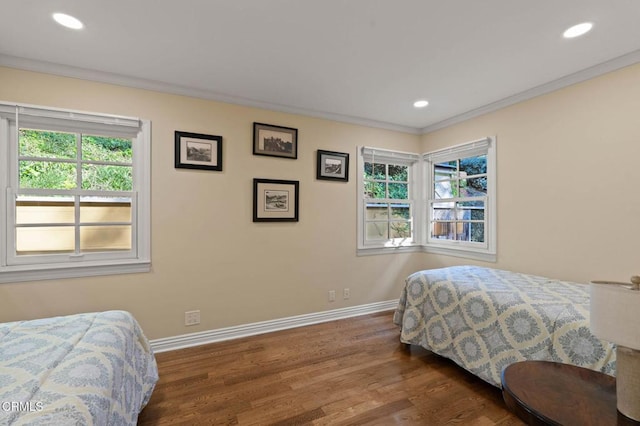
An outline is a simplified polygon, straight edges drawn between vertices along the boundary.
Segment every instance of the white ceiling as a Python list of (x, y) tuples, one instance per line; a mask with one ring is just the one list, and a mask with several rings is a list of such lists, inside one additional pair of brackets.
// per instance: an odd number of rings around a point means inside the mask
[[(0, 7), (0, 64), (171, 92), (418, 133), (626, 65), (640, 62), (640, 0), (183, 0), (2, 0)], [(79, 32), (58, 26), (50, 16), (56, 11), (73, 15), (86, 24)], [(579, 39), (563, 39), (562, 32), (571, 25), (586, 21), (594, 22), (594, 30)], [(414, 109), (412, 103), (424, 97), (431, 104), (425, 109)]]

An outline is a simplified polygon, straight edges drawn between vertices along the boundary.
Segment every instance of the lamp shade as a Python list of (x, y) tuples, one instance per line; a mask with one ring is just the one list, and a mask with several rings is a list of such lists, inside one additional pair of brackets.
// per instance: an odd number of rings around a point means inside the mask
[(599, 281), (592, 281), (590, 285), (590, 327), (593, 333), (599, 338), (631, 349), (640, 350), (640, 291), (630, 289), (628, 284)]

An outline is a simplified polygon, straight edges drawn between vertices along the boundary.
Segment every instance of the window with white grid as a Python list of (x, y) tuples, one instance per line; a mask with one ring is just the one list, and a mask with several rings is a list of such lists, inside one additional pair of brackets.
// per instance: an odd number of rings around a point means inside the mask
[(406, 247), (415, 245), (415, 193), (414, 188), (416, 168), (419, 158), (416, 154), (370, 148), (362, 148), (360, 153), (359, 200), (359, 249), (376, 248), (393, 248)]
[(492, 136), (482, 139), (421, 155), (369, 147), (361, 147), (358, 151), (359, 168), (358, 177), (358, 254), (378, 254), (418, 249), (422, 251), (487, 261), (496, 261), (496, 141)]
[(429, 251), (443, 250), (446, 254), (474, 253), (479, 259), (488, 260), (495, 258), (495, 139), (486, 138), (423, 155), (426, 166), (426, 183), (427, 187), (426, 206), (426, 239), (425, 244)]
[(0, 150), (5, 154), (0, 161), (0, 178), (5, 194), (2, 204), (5, 221), (2, 231), (2, 255), (0, 259), (0, 281), (10, 281), (144, 271), (149, 269), (150, 167), (150, 122), (134, 118), (25, 105), (0, 104)]

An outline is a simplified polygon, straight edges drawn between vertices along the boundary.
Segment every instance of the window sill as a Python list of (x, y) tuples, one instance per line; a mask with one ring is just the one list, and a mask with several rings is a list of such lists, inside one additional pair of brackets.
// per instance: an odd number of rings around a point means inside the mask
[(494, 253), (468, 249), (452, 248), (438, 246), (406, 245), (404, 246), (357, 248), (357, 256), (381, 255), (386, 254), (412, 253), (417, 252), (423, 252), (444, 255), (494, 263), (497, 262), (497, 255)]
[(134, 261), (105, 264), (79, 265), (47, 265), (46, 267), (38, 266), (39, 267), (20, 265), (22, 266), (10, 266), (0, 268), (0, 283), (8, 283), (57, 279), (73, 278), (108, 275), (151, 272), (151, 263), (147, 261), (136, 260)]
[(383, 254), (387, 254), (410, 253), (423, 251), (420, 245), (406, 245), (402, 246), (380, 247), (357, 248), (357, 256), (379, 255)]
[(488, 262), (497, 262), (497, 255), (488, 251), (484, 251), (462, 248), (453, 248), (431, 245), (422, 246), (422, 251), (427, 253), (444, 255)]

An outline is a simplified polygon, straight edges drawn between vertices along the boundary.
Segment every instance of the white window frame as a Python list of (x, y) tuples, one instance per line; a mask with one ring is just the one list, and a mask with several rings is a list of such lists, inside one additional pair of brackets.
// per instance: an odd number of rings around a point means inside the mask
[[(496, 153), (494, 137), (488, 137), (432, 152), (423, 154), (422, 158), (424, 162), (425, 172), (425, 188), (426, 196), (423, 206), (426, 218), (423, 238), (425, 251), (430, 253), (469, 258), (476, 260), (496, 262), (496, 246)], [(435, 164), (481, 155), (486, 155), (487, 161), (487, 195), (485, 199), (485, 241), (481, 243), (462, 241), (447, 240), (431, 238), (430, 225), (432, 218), (431, 202), (435, 201), (434, 186), (434, 180)]]
[[(129, 273), (148, 272), (151, 266), (150, 249), (150, 192), (151, 158), (150, 121), (137, 118), (77, 111), (22, 104), (0, 102), (0, 187), (3, 193), (0, 197), (0, 210), (3, 218), (0, 224), (0, 283)], [(78, 133), (93, 134), (132, 138), (133, 146), (133, 189), (122, 195), (130, 196), (132, 203), (132, 250), (117, 253), (87, 253), (83, 254), (15, 256), (15, 196), (18, 185), (18, 131), (21, 127)], [(82, 195), (94, 195), (88, 192)]]
[[(414, 251), (419, 251), (491, 262), (495, 262), (497, 258), (496, 160), (496, 137), (488, 137), (420, 155), (412, 153), (369, 147), (358, 147), (358, 156), (357, 235), (357, 255), (381, 254)], [(429, 200), (433, 198), (433, 177), (435, 164), (446, 161), (475, 156), (478, 155), (487, 155), (487, 196), (485, 202), (485, 243), (432, 239), (430, 235), (431, 210)], [(365, 206), (368, 199), (364, 198), (364, 162), (373, 160), (386, 163), (409, 165), (409, 194), (412, 207), (412, 240), (399, 241), (389, 240), (377, 242), (367, 242), (365, 236), (366, 210)]]
[[(368, 147), (358, 147), (358, 227), (357, 231), (358, 237), (357, 255), (365, 255), (395, 252), (420, 251), (420, 246), (415, 237), (421, 233), (420, 221), (416, 219), (416, 210), (420, 210), (419, 195), (416, 189), (416, 183), (420, 181), (420, 158), (418, 154)], [(371, 202), (392, 203), (401, 203), (406, 200), (393, 200), (389, 199), (373, 200), (365, 197), (364, 166), (365, 162), (372, 162), (380, 164), (390, 164), (408, 166), (408, 193), (409, 199), (405, 201), (410, 205), (412, 216), (410, 220), (412, 231), (412, 238), (399, 238), (374, 241), (366, 241), (366, 204)]]

